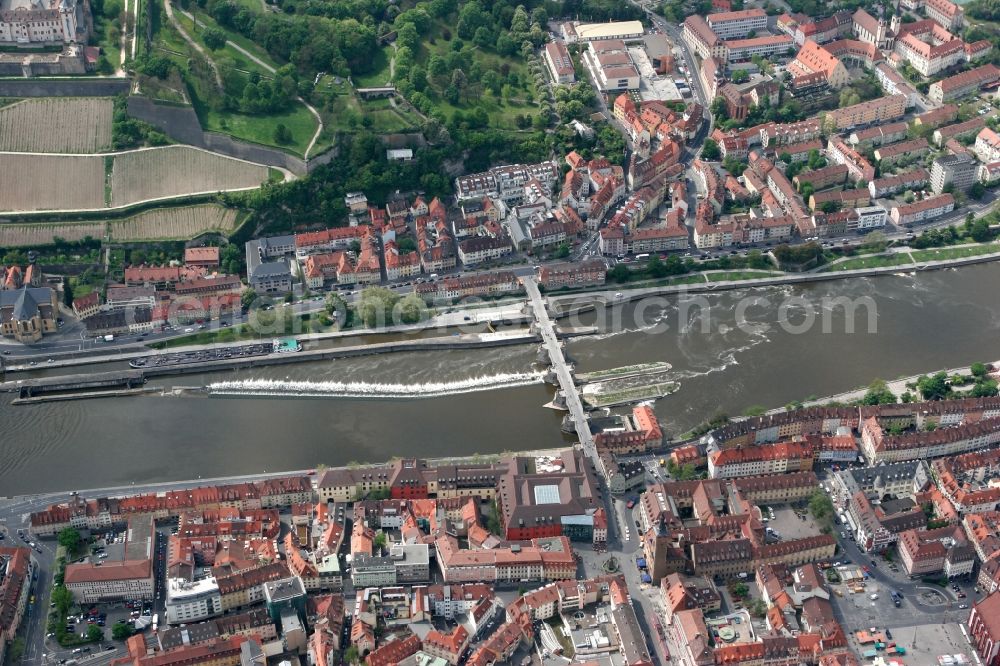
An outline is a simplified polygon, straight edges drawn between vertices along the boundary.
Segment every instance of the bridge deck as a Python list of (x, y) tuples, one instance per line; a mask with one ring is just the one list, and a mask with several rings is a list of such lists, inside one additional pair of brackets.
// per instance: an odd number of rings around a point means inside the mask
[(587, 415), (585, 411), (578, 391), (563, 353), (552, 322), (546, 309), (545, 304), (537, 285), (532, 277), (524, 277), (523, 282), (542, 337), (543, 343), (547, 351), (560, 386), (565, 396), (567, 406), (576, 428), (576, 432), (585, 451), (592, 459), (597, 457)]

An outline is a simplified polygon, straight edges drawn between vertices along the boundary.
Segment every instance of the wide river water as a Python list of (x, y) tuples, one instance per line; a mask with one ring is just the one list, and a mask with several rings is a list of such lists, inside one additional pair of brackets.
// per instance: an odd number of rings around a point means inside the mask
[[(434, 457), (558, 446), (569, 440), (560, 433), (561, 413), (541, 407), (552, 398), (553, 388), (541, 383), (535, 347), (521, 346), (486, 350), (395, 354), (213, 374), (163, 378), (153, 384), (168, 387), (228, 382), (242, 394), (221, 396), (152, 396), (62, 402), (13, 407), (5, 394), (0, 405), (0, 495), (106, 486), (344, 464), (350, 461), (382, 461), (394, 456)], [(681, 390), (657, 402), (656, 413), (668, 432), (679, 435), (718, 411), (737, 415), (751, 405), (775, 407), (812, 395), (828, 395), (855, 388), (871, 381), (1000, 358), (1000, 263), (955, 270), (829, 282), (810, 286), (750, 289), (707, 295), (688, 309), (679, 298), (658, 299), (585, 316), (581, 323), (602, 325), (601, 334), (569, 341), (566, 351), (581, 372), (653, 360), (671, 363)], [(828, 300), (844, 296), (857, 306), (853, 333), (847, 332), (845, 308)], [(750, 326), (737, 326), (738, 309), (745, 307)], [(787, 308), (789, 325), (780, 325)], [(806, 327), (808, 312), (816, 319)]]

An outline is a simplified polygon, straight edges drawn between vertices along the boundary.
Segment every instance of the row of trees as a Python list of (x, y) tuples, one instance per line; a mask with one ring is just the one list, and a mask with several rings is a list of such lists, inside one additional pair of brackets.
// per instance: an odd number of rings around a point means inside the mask
[[(971, 365), (969, 376), (957, 375), (950, 377), (944, 372), (921, 376), (910, 387), (916, 390), (922, 400), (941, 400), (956, 397), (955, 387), (972, 385), (971, 390), (962, 392), (959, 397), (986, 397), (998, 395), (998, 382), (989, 376), (990, 369), (985, 363), (978, 362)], [(897, 404), (897, 397), (884, 380), (876, 379), (869, 386), (859, 404), (867, 405)], [(910, 391), (906, 391), (898, 398), (905, 403), (914, 401), (914, 396)]]
[(633, 270), (623, 263), (617, 263), (606, 275), (611, 281), (621, 283), (642, 279), (657, 279), (706, 270), (749, 268), (759, 270), (774, 268), (771, 262), (759, 249), (752, 249), (744, 256), (724, 256), (713, 261), (697, 262), (691, 259), (681, 259), (676, 253), (662, 259), (657, 255), (650, 256), (646, 263)]

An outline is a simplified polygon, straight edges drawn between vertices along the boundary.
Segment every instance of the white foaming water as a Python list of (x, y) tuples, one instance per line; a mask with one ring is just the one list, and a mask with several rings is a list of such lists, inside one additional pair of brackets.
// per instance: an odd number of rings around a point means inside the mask
[(354, 382), (257, 379), (213, 382), (207, 386), (209, 393), (215, 395), (332, 397), (389, 399), (412, 398), (427, 398), (539, 384), (543, 381), (543, 373), (501, 373), (448, 382), (430, 382), (406, 384), (396, 383)]

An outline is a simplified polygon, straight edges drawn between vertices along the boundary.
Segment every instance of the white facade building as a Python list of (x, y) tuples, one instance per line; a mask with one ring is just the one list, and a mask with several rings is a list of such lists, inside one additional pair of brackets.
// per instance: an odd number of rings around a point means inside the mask
[(185, 579), (177, 578), (169, 579), (165, 607), (166, 622), (170, 624), (183, 624), (197, 622), (223, 613), (221, 594), (215, 578), (210, 577), (192, 582)]

